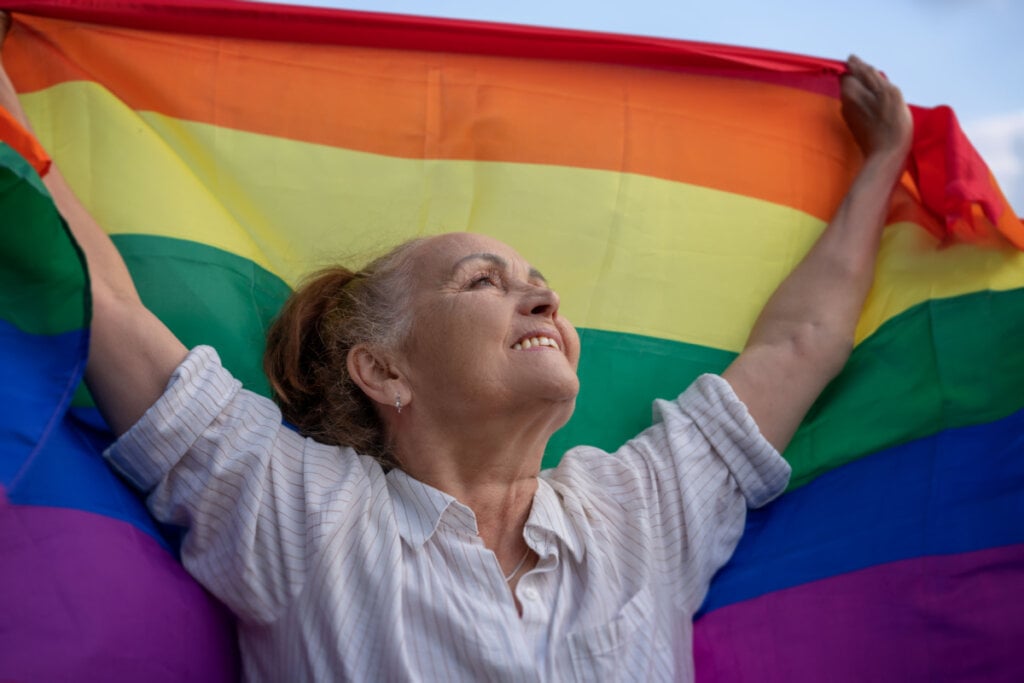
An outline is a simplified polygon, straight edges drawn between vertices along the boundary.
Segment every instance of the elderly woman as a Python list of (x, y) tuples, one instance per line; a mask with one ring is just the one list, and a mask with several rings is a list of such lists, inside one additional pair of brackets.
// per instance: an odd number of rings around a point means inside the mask
[[(120, 437), (108, 453), (111, 462), (149, 495), (150, 509), (161, 520), (188, 527), (181, 554), (188, 570), (237, 614), (245, 673), (250, 680), (689, 680), (692, 676), (690, 623), (713, 574), (729, 558), (742, 531), (746, 507), (764, 504), (784, 490), (790, 470), (780, 455), (805, 412), (850, 353), (854, 326), (869, 287), (889, 194), (903, 167), (911, 136), (911, 120), (899, 92), (870, 67), (852, 57), (842, 85), (843, 112), (866, 159), (847, 197), (815, 247), (768, 302), (743, 352), (721, 376), (702, 376), (676, 400), (656, 402), (656, 424), (611, 454), (589, 447), (572, 449), (552, 472), (539, 470), (546, 443), (574, 412), (580, 342), (545, 277), (510, 246), (477, 234), (449, 234), (407, 242), (358, 272), (337, 268), (321, 273), (294, 294), (269, 334), (265, 365), (281, 407), (241, 388), (207, 346), (188, 351), (141, 303), (121, 258), (54, 169), (45, 180), (88, 257), (95, 311), (87, 381), (105, 418)], [(21, 115), (9, 81), (2, 73), (0, 103)]]

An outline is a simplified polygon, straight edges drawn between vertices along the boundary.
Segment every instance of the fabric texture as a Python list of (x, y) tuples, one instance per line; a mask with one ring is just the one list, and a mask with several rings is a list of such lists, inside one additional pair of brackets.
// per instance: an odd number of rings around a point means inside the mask
[(189, 527), (182, 548), (184, 566), (238, 615), (244, 670), (251, 680), (651, 680), (692, 680), (691, 620), (715, 571), (728, 559), (742, 533), (747, 505), (762, 505), (784, 490), (791, 470), (760, 432), (725, 380), (704, 375), (676, 401), (656, 401), (655, 424), (611, 455), (590, 446), (570, 450), (557, 468), (542, 473), (524, 537), (541, 560), (521, 579), (515, 590), (524, 610), (521, 622), (494, 554), (482, 545), (472, 511), (448, 495), (350, 450), (315, 443), (285, 427), (274, 403), (242, 389), (210, 347), (198, 347), (177, 369), (164, 396), (108, 452), (109, 459), (137, 486), (150, 491), (149, 506), (158, 519)]

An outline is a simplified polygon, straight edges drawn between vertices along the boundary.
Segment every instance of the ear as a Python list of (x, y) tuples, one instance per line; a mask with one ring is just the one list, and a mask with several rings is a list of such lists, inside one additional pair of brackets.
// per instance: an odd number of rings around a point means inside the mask
[(364, 344), (353, 346), (346, 358), (348, 371), (353, 380), (371, 400), (389, 407), (395, 405), (397, 397), (403, 406), (408, 405), (412, 399), (411, 392), (402, 375), (388, 356)]

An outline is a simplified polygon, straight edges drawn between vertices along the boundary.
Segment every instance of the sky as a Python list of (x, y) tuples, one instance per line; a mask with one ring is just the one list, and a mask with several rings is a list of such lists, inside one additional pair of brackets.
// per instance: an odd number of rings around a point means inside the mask
[(861, 0), (843, 3), (826, 0), (787, 0), (778, 3), (759, 0), (628, 0), (614, 3), (603, 0), (518, 0), (498, 3), (479, 0), (285, 0), (299, 4), (653, 36), (755, 47), (836, 59), (855, 53), (882, 69), (902, 89), (908, 102), (923, 106), (952, 105), (962, 126), (988, 163), (1018, 215), (1024, 214), (1024, 38), (1024, 0)]

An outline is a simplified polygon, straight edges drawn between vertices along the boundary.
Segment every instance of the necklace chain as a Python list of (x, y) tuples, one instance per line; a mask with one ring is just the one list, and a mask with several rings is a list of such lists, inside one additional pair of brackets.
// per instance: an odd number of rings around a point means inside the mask
[(522, 568), (526, 561), (529, 555), (530, 551), (528, 546), (527, 549), (523, 556), (516, 566), (509, 575), (504, 576), (506, 583), (511, 582), (512, 580), (518, 573)]

